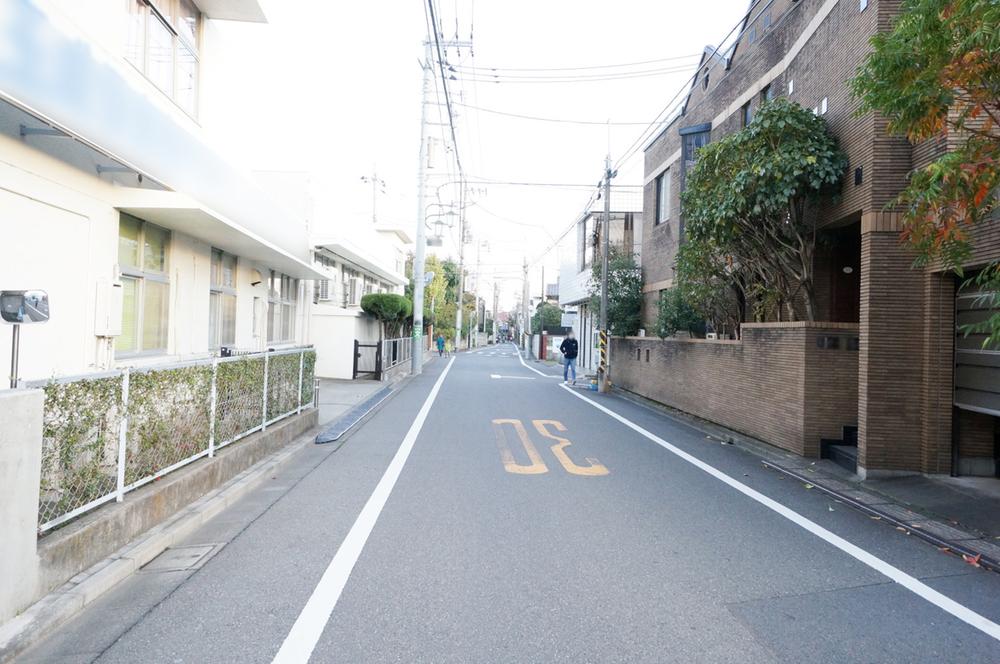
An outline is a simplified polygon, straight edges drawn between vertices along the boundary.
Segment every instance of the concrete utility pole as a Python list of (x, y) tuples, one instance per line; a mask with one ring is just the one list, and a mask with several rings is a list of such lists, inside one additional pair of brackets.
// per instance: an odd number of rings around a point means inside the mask
[(459, 205), (459, 247), (457, 297), (455, 339), (455, 351), (460, 350), (462, 341), (462, 325), (464, 302), (464, 287), (465, 283), (464, 274), (464, 252), (466, 228), (465, 227), (465, 207), (464, 203), (465, 193), (465, 182), (460, 180)]
[(523, 267), (522, 307), (522, 323), (521, 327), (522, 337), (522, 343), (528, 356), (531, 357), (531, 350), (528, 336), (531, 331), (531, 320), (529, 314), (530, 294), (528, 276), (528, 264), (525, 257)]
[(609, 343), (608, 336), (608, 279), (610, 236), (610, 198), (612, 173), (610, 155), (606, 158), (604, 189), (604, 204), (603, 227), (598, 237), (601, 244), (602, 257), (601, 282), (600, 320), (600, 360), (598, 372), (598, 388), (601, 393), (609, 391), (608, 374)]
[(430, 87), (430, 76), (432, 64), (430, 42), (425, 41), (425, 59), (421, 65), (423, 73), (421, 104), (421, 134), (418, 165), (417, 211), (414, 260), (412, 277), (413, 283), (413, 328), (411, 336), (411, 374), (418, 374), (422, 372), (423, 356), (423, 317), (425, 258), (426, 245), (425, 232), (426, 223), (424, 201), (426, 178), (425, 174), (426, 128), (426, 112)]
[(493, 288), (493, 317), (492, 336), (494, 345), (496, 344), (498, 339), (497, 335), (498, 305), (499, 300), (498, 287), (498, 283), (494, 281)]

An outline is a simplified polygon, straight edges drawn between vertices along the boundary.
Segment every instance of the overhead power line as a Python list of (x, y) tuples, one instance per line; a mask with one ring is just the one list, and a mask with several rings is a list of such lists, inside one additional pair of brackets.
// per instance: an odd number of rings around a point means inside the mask
[(456, 102), (455, 105), (457, 106), (491, 114), (527, 120), (567, 124), (603, 126), (643, 126), (648, 125), (648, 121), (637, 122), (589, 121), (542, 117), (513, 113)]
[(595, 69), (606, 69), (619, 68), (651, 64), (674, 61), (700, 57), (700, 52), (695, 54), (683, 55), (657, 59), (633, 62), (629, 63), (608, 64), (585, 66), (561, 67), (540, 67), (528, 68), (506, 67), (482, 67), (478, 66), (468, 67), (472, 69), (486, 71), (540, 72), (553, 71), (579, 71)]

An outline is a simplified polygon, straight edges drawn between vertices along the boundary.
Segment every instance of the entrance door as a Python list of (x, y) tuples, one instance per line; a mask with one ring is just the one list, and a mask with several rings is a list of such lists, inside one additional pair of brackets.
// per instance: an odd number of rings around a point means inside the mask
[(973, 286), (958, 289), (956, 297), (956, 323), (954, 393), (954, 404), (956, 408), (972, 412), (963, 419), (957, 412), (956, 417), (976, 426), (958, 426), (954, 452), (960, 467), (970, 465), (962, 459), (970, 456), (970, 446), (976, 451), (971, 456), (980, 459), (979, 467), (988, 462), (990, 453), (993, 458), (993, 474), (1000, 476), (1000, 345), (984, 346), (987, 335), (970, 328), (1000, 313), (1000, 294), (981, 290)]

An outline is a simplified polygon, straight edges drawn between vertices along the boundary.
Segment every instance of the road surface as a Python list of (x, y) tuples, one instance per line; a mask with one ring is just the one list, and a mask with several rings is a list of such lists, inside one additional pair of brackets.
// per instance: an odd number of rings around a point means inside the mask
[(162, 558), (122, 583), (21, 659), (25, 662), (850, 662), (1000, 662), (1000, 575), (979, 570), (761, 466), (758, 459), (686, 425), (620, 398), (562, 386), (551, 368), (521, 362), (512, 345), (436, 360), (392, 397), (340, 447), (306, 445), (262, 487), (191, 535), (179, 560)]

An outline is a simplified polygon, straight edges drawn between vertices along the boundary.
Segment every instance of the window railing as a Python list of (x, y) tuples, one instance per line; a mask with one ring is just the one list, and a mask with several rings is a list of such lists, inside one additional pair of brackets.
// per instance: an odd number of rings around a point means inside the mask
[(214, 457), (217, 450), (313, 406), (315, 350), (306, 347), (87, 375), (27, 383), (28, 387), (42, 388), (45, 392), (40, 499), (38, 509), (38, 529), (40, 534), (110, 501), (121, 501), (125, 494), (203, 457)]

